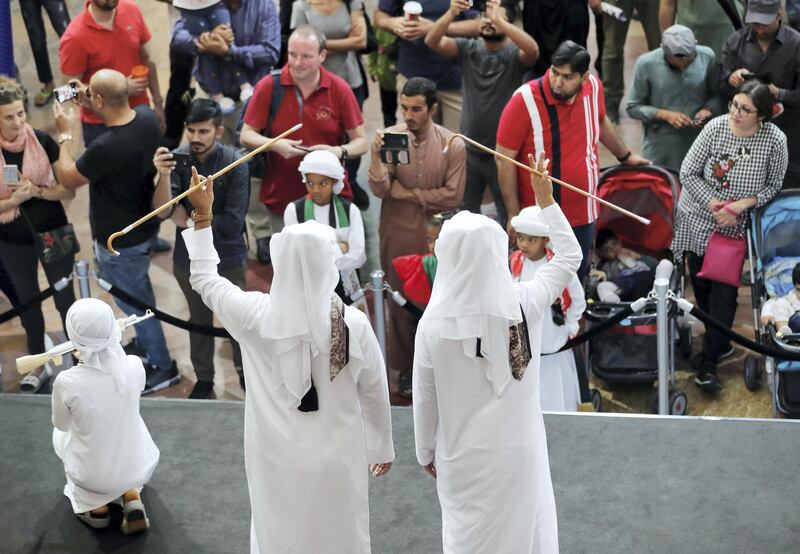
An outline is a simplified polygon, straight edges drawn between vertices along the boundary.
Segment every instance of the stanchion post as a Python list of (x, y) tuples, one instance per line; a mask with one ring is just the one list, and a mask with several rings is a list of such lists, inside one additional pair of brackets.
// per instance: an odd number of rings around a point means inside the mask
[(384, 307), (384, 279), (385, 275), (383, 271), (379, 270), (373, 270), (370, 275), (372, 282), (372, 289), (374, 293), (374, 312), (375, 316), (376, 334), (385, 362), (387, 362), (386, 335), (385, 310)]
[(87, 260), (78, 260), (75, 265), (75, 273), (77, 277), (79, 288), (79, 293), (81, 298), (91, 298), (91, 293), (89, 283), (89, 265)]
[(657, 350), (658, 372), (658, 411), (659, 415), (669, 415), (669, 410), (668, 406), (669, 388), (668, 380), (669, 364), (668, 339), (669, 333), (669, 328), (667, 294), (669, 287), (669, 277), (665, 278), (661, 277), (655, 280), (654, 289), (656, 293), (657, 321)]

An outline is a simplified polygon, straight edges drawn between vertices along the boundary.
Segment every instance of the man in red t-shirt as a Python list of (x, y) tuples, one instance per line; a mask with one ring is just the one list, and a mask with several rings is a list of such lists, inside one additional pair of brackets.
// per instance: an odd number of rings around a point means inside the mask
[[(156, 67), (152, 61), (147, 48), (151, 34), (137, 5), (129, 0), (87, 0), (83, 9), (70, 23), (61, 39), (59, 48), (60, 68), (66, 82), (76, 79), (86, 84), (99, 69), (113, 69), (127, 76), (128, 82), (130, 108), (149, 103), (147, 92), (148, 87), (152, 96), (155, 111), (161, 123), (163, 132), (165, 120)], [(106, 130), (101, 121), (91, 110), (84, 106), (81, 110), (81, 118), (86, 146)], [(149, 69), (146, 77), (132, 77), (132, 69), (137, 66), (145, 66)]]
[[(326, 55), (324, 35), (311, 26), (300, 26), (290, 35), (288, 43), (288, 61), (280, 75), (280, 84), (285, 89), (280, 105), (274, 114), (271, 129), (266, 129), (270, 115), (273, 80), (271, 75), (264, 77), (256, 86), (245, 115), (241, 135), (241, 143), (252, 150), (300, 122), (304, 127), (290, 137), (278, 141), (265, 155), (267, 167), (260, 189), (260, 199), (267, 209), (272, 234), (283, 229), (283, 215), (286, 205), (304, 196), (307, 192), (297, 166), (308, 151), (324, 149), (330, 151), (341, 160), (362, 156), (368, 149), (363, 122), (363, 118), (354, 94), (347, 82), (321, 67)], [(352, 199), (350, 185), (346, 182), (341, 197)], [(342, 144), (345, 134), (350, 141)]]
[[(571, 41), (564, 41), (553, 53), (551, 66), (542, 78), (525, 84), (516, 91), (504, 109), (497, 131), (497, 151), (528, 166), (528, 154), (533, 154), (535, 160), (540, 151), (550, 159), (550, 175), (588, 192), (596, 193), (599, 174), (598, 140), (615, 155), (620, 163), (638, 165), (651, 163), (627, 148), (606, 115), (602, 83), (588, 72), (591, 57), (586, 49)], [(589, 255), (594, 237), (594, 226), (598, 213), (596, 201), (564, 188), (557, 187), (554, 196), (571, 225), (581, 246), (584, 258), (578, 274), (581, 279), (589, 269)], [(530, 185), (530, 173), (498, 159), (498, 177), (509, 220), (523, 208), (537, 203)], [(513, 229), (509, 226), (509, 235), (513, 237)]]

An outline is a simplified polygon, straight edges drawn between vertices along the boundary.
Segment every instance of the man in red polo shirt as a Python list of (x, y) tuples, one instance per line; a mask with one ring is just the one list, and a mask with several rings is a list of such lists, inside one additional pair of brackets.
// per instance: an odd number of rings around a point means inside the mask
[[(550, 160), (550, 175), (563, 180), (585, 191), (596, 193), (599, 174), (598, 140), (622, 163), (632, 165), (651, 163), (629, 150), (618, 135), (606, 114), (602, 83), (588, 72), (591, 57), (586, 49), (571, 41), (564, 41), (553, 53), (550, 67), (543, 77), (525, 84), (516, 91), (504, 109), (497, 129), (497, 151), (528, 165), (528, 154), (533, 154), (535, 160), (539, 152), (544, 152)], [(583, 262), (578, 274), (581, 279), (588, 270), (590, 259), (589, 255), (594, 237), (594, 224), (598, 214), (597, 202), (565, 188), (557, 187), (553, 195), (572, 226), (583, 252)], [(535, 204), (536, 200), (530, 185), (530, 173), (498, 159), (498, 178), (510, 221), (522, 208)], [(509, 235), (513, 235), (513, 229), (509, 226)]]
[[(310, 150), (328, 149), (342, 161), (363, 155), (368, 147), (363, 124), (363, 118), (349, 83), (321, 67), (326, 55), (324, 34), (310, 26), (300, 26), (290, 35), (288, 43), (288, 62), (280, 74), (280, 84), (285, 88), (282, 100), (274, 116), (270, 129), (266, 129), (270, 115), (273, 80), (271, 75), (264, 77), (256, 86), (245, 115), (241, 135), (241, 143), (249, 148), (254, 149), (269, 141), (268, 136), (276, 136), (300, 122), (304, 127), (290, 137), (279, 141), (265, 154), (267, 167), (261, 187), (260, 198), (268, 210), (272, 234), (283, 229), (283, 215), (286, 205), (304, 196), (307, 192), (297, 168), (303, 156)], [(349, 185), (346, 181), (342, 197), (353, 199)], [(346, 134), (349, 142), (341, 144)]]
[[(164, 120), (163, 104), (158, 84), (157, 71), (147, 49), (151, 34), (137, 5), (129, 0), (87, 0), (83, 9), (70, 23), (60, 40), (59, 54), (61, 71), (66, 82), (76, 79), (86, 84), (99, 69), (113, 69), (128, 77), (129, 98), (130, 108), (149, 104), (147, 89), (151, 92), (155, 111), (164, 130)], [(85, 106), (80, 109), (85, 144), (87, 146), (106, 130), (99, 117)], [(148, 75), (144, 77), (132, 77), (132, 69), (137, 66), (148, 66)]]

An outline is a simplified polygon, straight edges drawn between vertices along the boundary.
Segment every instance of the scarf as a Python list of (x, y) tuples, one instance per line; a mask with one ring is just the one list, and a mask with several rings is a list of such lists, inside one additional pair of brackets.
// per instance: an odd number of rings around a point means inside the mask
[[(0, 134), (0, 185), (0, 201), (11, 197), (13, 190), (6, 185), (3, 178), (3, 169), (6, 164), (2, 150), (14, 153), (23, 152), (23, 159), (20, 177), (28, 179), (37, 186), (51, 188), (56, 185), (55, 179), (49, 159), (43, 147), (39, 142), (31, 125), (27, 123), (14, 141), (7, 141)], [(9, 223), (20, 215), (19, 206), (0, 212), (0, 223)]]

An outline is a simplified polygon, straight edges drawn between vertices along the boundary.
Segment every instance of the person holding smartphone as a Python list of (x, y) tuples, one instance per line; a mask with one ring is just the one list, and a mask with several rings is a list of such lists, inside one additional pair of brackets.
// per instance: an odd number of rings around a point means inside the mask
[[(34, 233), (42, 233), (69, 224), (61, 200), (74, 198), (75, 193), (59, 184), (59, 144), (71, 140), (71, 135), (61, 135), (57, 142), (44, 132), (34, 129), (28, 122), (23, 102), (24, 92), (20, 84), (9, 77), (0, 75), (0, 166), (0, 261), (7, 271), (21, 304), (25, 304), (40, 293), (38, 275), (40, 253), (35, 246)], [(20, 318), (26, 333), (28, 355), (45, 351), (45, 325), (41, 307), (38, 303), (21, 314)], [(55, 261), (42, 265), (49, 283), (53, 283), (70, 274), (74, 263), (74, 253)], [(20, 383), (22, 392), (36, 393), (53, 370), (48, 363), (23, 377)], [(54, 300), (65, 326), (67, 310), (76, 299), (71, 281), (65, 288), (55, 293)]]

